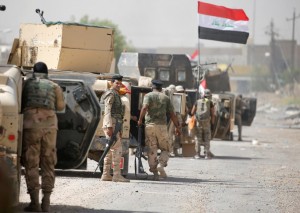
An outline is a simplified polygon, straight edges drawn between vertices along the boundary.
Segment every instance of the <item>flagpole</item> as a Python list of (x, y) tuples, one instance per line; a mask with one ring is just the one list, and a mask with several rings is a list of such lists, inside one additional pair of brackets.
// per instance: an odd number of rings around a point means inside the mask
[[(197, 92), (198, 90), (197, 94), (198, 93), (200, 92), (199, 88), (200, 84), (200, 66), (201, 68), (200, 64), (200, 60), (201, 62), (200, 57), (200, 52), (201, 54), (200, 49), (200, 28), (198, 25), (198, 64), (197, 69), (198, 73), (197, 76)], [(200, 16), (199, 18), (199, 12), (198, 15), (198, 23), (199, 21)], [(198, 6), (199, 7), (199, 4), (198, 2)], [(198, 10), (200, 9), (198, 8)]]
[[(198, 35), (197, 41), (198, 39), (198, 56), (197, 73), (198, 71), (197, 76), (197, 81), (196, 79), (197, 83), (196, 84), (197, 88), (196, 88), (199, 93), (199, 85), (200, 81), (199, 83), (200, 78), (199, 80), (200, 76), (200, 36), (199, 38), (200, 34), (200, 29), (198, 24), (198, 33), (197, 37)], [(197, 15), (198, 19), (197, 22), (199, 22), (199, 14), (197, 10), (198, 17)], [(197, 7), (199, 11), (199, 2), (196, 4), (198, 4)]]
[(198, 61), (197, 72), (198, 70), (197, 79), (197, 96), (198, 98), (198, 93), (200, 93), (199, 86), (200, 88), (200, 72), (201, 68), (200, 61), (200, 40), (198, 37), (198, 54), (199, 52), (198, 57)]

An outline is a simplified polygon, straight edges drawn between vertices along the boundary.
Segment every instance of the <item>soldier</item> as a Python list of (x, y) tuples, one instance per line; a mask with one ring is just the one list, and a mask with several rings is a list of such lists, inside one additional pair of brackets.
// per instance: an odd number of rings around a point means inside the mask
[(214, 156), (211, 152), (210, 150), (211, 130), (211, 126), (214, 122), (214, 106), (211, 100), (211, 93), (209, 89), (205, 89), (204, 92), (204, 97), (197, 100), (192, 109), (192, 110), (191, 114), (194, 115), (196, 113), (197, 124), (195, 140), (195, 148), (196, 154), (194, 157), (197, 159), (201, 158), (200, 157), (201, 150), (201, 146), (204, 146), (204, 149), (205, 159), (210, 159)]
[[(181, 134), (180, 127), (179, 123), (175, 114), (173, 106), (170, 100), (166, 95), (162, 93), (162, 82), (159, 80), (152, 80), (152, 85), (153, 91), (145, 95), (143, 102), (143, 106), (141, 110), (140, 116), (138, 122), (138, 126), (142, 125), (143, 118), (145, 117), (145, 129), (146, 145), (148, 148), (148, 163), (150, 168), (150, 172), (153, 172), (155, 181), (159, 181), (159, 176), (158, 172), (160, 172), (160, 176), (163, 178), (168, 177), (164, 169), (167, 165), (169, 157), (170, 147), (168, 134), (167, 127), (167, 113), (175, 125), (175, 134), (179, 135)], [(157, 157), (157, 150), (160, 149), (161, 153), (159, 159)], [(158, 164), (161, 166), (157, 168)]]
[(244, 107), (244, 103), (242, 99), (242, 95), (241, 94), (236, 97), (235, 110), (235, 123), (238, 127), (238, 141), (242, 141), (242, 111)]
[[(58, 126), (57, 121), (56, 110), (60, 111), (65, 108), (64, 96), (62, 90), (59, 85), (53, 82), (48, 79), (48, 69), (46, 64), (42, 62), (37, 62), (33, 68), (33, 77), (32, 77), (25, 81), (22, 97), (22, 109), (24, 114), (23, 133), (22, 158), (23, 165), (25, 168), (25, 176), (28, 192), (30, 195), (31, 203), (23, 210), (28, 212), (39, 211), (49, 212), (50, 203), (50, 196), (52, 191), (53, 191), (55, 179), (54, 169), (57, 162), (56, 149), (56, 139)], [(41, 207), (39, 203), (39, 191), (40, 187), (39, 178), (39, 165), (41, 168), (41, 187), (43, 195)]]
[[(110, 139), (113, 134), (117, 122), (123, 123), (124, 111), (125, 110), (120, 97), (119, 93), (122, 83), (123, 76), (119, 75), (114, 75), (111, 82), (112, 84), (111, 88), (109, 89), (102, 95), (101, 100), (105, 105), (103, 123), (103, 129), (107, 139)], [(127, 179), (121, 175), (120, 166), (120, 161), (122, 154), (122, 145), (121, 141), (122, 135), (122, 131), (117, 133), (115, 142), (106, 156), (105, 155), (104, 162), (103, 173), (101, 179), (102, 181), (125, 182), (131, 182)], [(113, 171), (113, 178), (110, 174), (110, 171), (112, 163), (114, 164)]]

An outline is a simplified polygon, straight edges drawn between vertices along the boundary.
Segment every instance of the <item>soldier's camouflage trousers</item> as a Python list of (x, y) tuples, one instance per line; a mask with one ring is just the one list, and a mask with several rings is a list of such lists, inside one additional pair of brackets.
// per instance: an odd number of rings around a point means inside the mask
[(205, 119), (207, 120), (197, 121), (197, 125), (195, 129), (195, 150), (197, 154), (200, 154), (201, 148), (201, 146), (204, 146), (204, 151), (210, 151), (211, 130), (210, 120), (211, 119)]
[[(114, 166), (114, 170), (113, 172), (114, 176), (122, 174), (121, 173), (120, 168), (119, 163), (120, 165), (120, 160), (122, 156), (122, 148), (121, 137), (121, 133), (118, 133), (116, 136), (116, 141), (107, 154), (104, 159), (104, 163), (103, 174), (107, 175), (110, 174), (110, 170), (113, 162)], [(107, 135), (107, 131), (108, 130), (104, 129), (104, 133), (105, 133), (107, 139), (109, 139), (109, 136)], [(116, 123), (114, 119), (113, 120), (113, 125), (114, 127)], [(113, 130), (114, 132), (114, 129)]]
[[(56, 144), (57, 130), (53, 128), (41, 128), (39, 129), (24, 129), (23, 133), (22, 161), (25, 168), (25, 176), (27, 187), (28, 193), (41, 188), (43, 192), (51, 193), (54, 187), (55, 178), (54, 169), (57, 162), (56, 148)], [(39, 166), (41, 169), (41, 187), (39, 180)]]
[[(145, 142), (149, 149), (148, 150), (148, 162), (150, 169), (151, 172), (157, 172), (157, 167), (159, 163), (162, 167), (166, 167), (169, 159), (170, 146), (168, 133), (167, 129), (167, 125), (163, 125), (147, 124), (145, 128)], [(157, 155), (157, 150), (159, 149), (162, 151), (158, 159)]]

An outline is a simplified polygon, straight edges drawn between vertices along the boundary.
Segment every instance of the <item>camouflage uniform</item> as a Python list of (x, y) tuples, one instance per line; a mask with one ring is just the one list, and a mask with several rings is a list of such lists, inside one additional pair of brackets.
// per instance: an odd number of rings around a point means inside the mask
[[(145, 95), (144, 99), (143, 104), (148, 106), (148, 110), (145, 117), (145, 122), (146, 126), (145, 128), (146, 146), (148, 146), (148, 161), (151, 173), (158, 172), (157, 167), (159, 163), (162, 167), (166, 167), (169, 159), (170, 146), (167, 128), (167, 121), (166, 114), (174, 111), (174, 109), (169, 98), (161, 92), (154, 91)], [(157, 150), (160, 149), (161, 153), (159, 158), (157, 158)]]
[(200, 99), (196, 102), (195, 107), (197, 108), (196, 113), (197, 123), (197, 127), (195, 130), (195, 146), (196, 156), (200, 157), (201, 150), (201, 146), (204, 146), (204, 151), (206, 159), (207, 158), (213, 157), (209, 155), (211, 155), (210, 149), (211, 131), (211, 115), (210, 111), (212, 107), (214, 107), (212, 102), (208, 99), (207, 98), (203, 98), (201, 99)]
[(244, 104), (241, 96), (239, 94), (236, 98), (235, 113), (235, 123), (238, 127), (238, 141), (242, 141), (242, 112)]
[(22, 107), (24, 115), (23, 132), (22, 161), (25, 168), (25, 176), (28, 192), (32, 198), (33, 194), (38, 194), (40, 188), (39, 177), (39, 167), (41, 167), (41, 187), (44, 195), (49, 193), (49, 198), (54, 186), (55, 178), (54, 169), (57, 162), (56, 149), (56, 139), (58, 126), (57, 125), (57, 118), (55, 110), (63, 110), (65, 106), (63, 93), (59, 85), (47, 79), (47, 75), (45, 74), (39, 78), (29, 78), (25, 83), (22, 96)]
[[(121, 100), (120, 95), (113, 89), (108, 90), (102, 95), (101, 100), (105, 105), (104, 115), (103, 122), (103, 129), (107, 139), (111, 139), (110, 138), (107, 133), (108, 131), (108, 127), (113, 127), (113, 132), (117, 121), (123, 123), (124, 111), (124, 107)], [(112, 147), (104, 159), (104, 167), (103, 171), (102, 180), (106, 181), (125, 182), (129, 181), (121, 176), (120, 165), (120, 161), (122, 154), (122, 145), (121, 141), (122, 135), (122, 130), (116, 136), (116, 140)], [(110, 176), (110, 171), (112, 164), (114, 165), (113, 170), (113, 177)]]

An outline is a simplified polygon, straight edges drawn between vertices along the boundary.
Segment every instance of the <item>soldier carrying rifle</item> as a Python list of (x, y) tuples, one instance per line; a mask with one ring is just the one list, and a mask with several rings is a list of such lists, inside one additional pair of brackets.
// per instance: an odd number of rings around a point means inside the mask
[[(117, 124), (119, 123), (123, 123), (124, 109), (120, 96), (118, 92), (122, 86), (122, 82), (123, 76), (119, 75), (114, 75), (112, 78), (112, 84), (111, 88), (104, 93), (101, 98), (101, 102), (104, 102), (105, 106), (103, 124), (103, 129), (107, 139), (109, 139), (112, 137)], [(102, 181), (125, 182), (129, 182), (131, 181), (125, 178), (121, 175), (120, 165), (120, 161), (122, 154), (122, 146), (121, 142), (122, 134), (122, 130), (116, 134), (116, 140), (105, 157), (104, 162), (103, 170), (103, 174), (101, 178)], [(114, 164), (113, 171), (113, 178), (110, 174), (110, 171), (112, 163)]]

